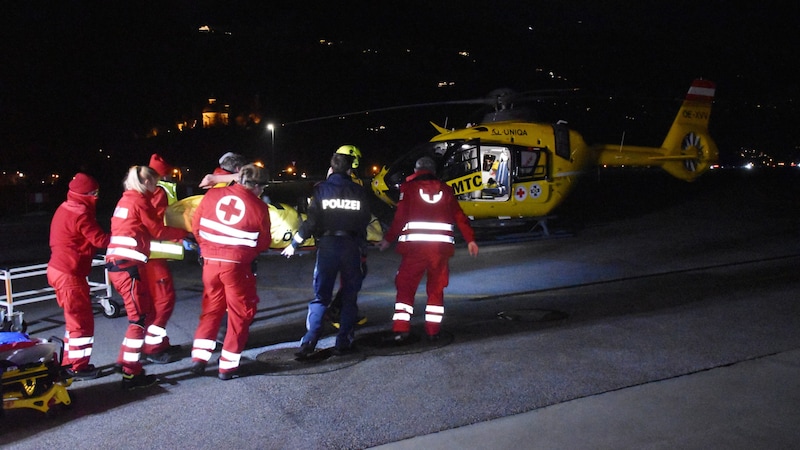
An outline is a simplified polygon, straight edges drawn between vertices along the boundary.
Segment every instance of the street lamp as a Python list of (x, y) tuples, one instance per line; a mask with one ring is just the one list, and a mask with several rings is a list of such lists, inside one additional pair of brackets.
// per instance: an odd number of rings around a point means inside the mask
[(275, 172), (277, 169), (277, 165), (275, 161), (275, 128), (272, 123), (268, 123), (267, 128), (271, 133), (271, 159), (270, 164), (273, 168), (273, 177), (276, 176)]

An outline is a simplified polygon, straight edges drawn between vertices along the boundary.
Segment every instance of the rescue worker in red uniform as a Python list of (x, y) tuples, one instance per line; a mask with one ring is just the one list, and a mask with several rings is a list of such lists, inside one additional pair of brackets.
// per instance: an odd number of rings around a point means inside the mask
[[(180, 345), (170, 345), (166, 326), (174, 310), (176, 298), (173, 279), (167, 260), (182, 257), (183, 253), (183, 246), (180, 242), (155, 240), (150, 242), (150, 257), (144, 266), (145, 274), (143, 278), (147, 280), (149, 292), (153, 301), (153, 322), (147, 327), (143, 351), (148, 361), (159, 364), (166, 364), (180, 359)], [(172, 168), (159, 154), (152, 154), (148, 166), (156, 171), (160, 178), (157, 183), (157, 187), (151, 198), (151, 202), (156, 212), (157, 217), (163, 222), (167, 207), (177, 200), (177, 185), (165, 179), (172, 172)]]
[(99, 249), (105, 249), (109, 243), (109, 235), (99, 225), (96, 218), (96, 204), (99, 186), (96, 180), (84, 173), (77, 173), (70, 182), (66, 200), (57, 209), (52, 219), (50, 229), (50, 241), (51, 255), (47, 269), (48, 283), (54, 288), (58, 305), (63, 308), (65, 321), (64, 354), (62, 363), (76, 380), (96, 378), (100, 372), (90, 361), (94, 340), (94, 314), (91, 303), (90, 288), (87, 278), (91, 270), (93, 257)]
[(261, 252), (267, 250), (271, 242), (269, 213), (268, 206), (259, 198), (268, 181), (266, 171), (252, 164), (248, 164), (241, 168), (238, 182), (226, 187), (208, 190), (193, 215), (192, 226), (204, 259), (203, 276), (204, 290), (199, 323), (193, 340), (191, 372), (202, 375), (216, 347), (216, 339), (224, 313), (228, 313), (227, 328), (219, 360), (218, 377), (225, 381), (239, 376), (240, 357), (249, 336), (249, 327), (255, 315), (259, 298), (257, 292), (256, 276), (250, 266)]
[(219, 166), (215, 168), (212, 174), (205, 175), (198, 186), (204, 189), (208, 189), (214, 187), (224, 187), (237, 180), (239, 170), (248, 162), (243, 155), (231, 152), (226, 152), (219, 160)]
[(393, 322), (394, 341), (400, 343), (407, 341), (410, 335), (411, 325), (410, 321), (414, 311), (414, 297), (422, 276), (427, 273), (427, 301), (425, 313), (425, 333), (430, 341), (438, 339), (444, 314), (443, 290), (449, 284), (449, 260), (454, 254), (454, 226), (457, 226), (468, 246), (469, 254), (474, 257), (478, 255), (478, 246), (468, 219), (457, 202), (452, 188), (435, 176), (436, 165), (431, 157), (423, 157), (416, 160), (415, 171), (400, 187), (400, 197), (392, 224), (379, 245), (380, 250), (386, 250), (394, 240), (398, 241), (396, 251), (403, 256), (395, 278), (397, 292)]
[(165, 240), (180, 240), (188, 234), (184, 229), (165, 226), (163, 220), (159, 218), (151, 202), (159, 177), (156, 171), (146, 166), (133, 166), (129, 170), (124, 182), (124, 192), (115, 209), (111, 221), (111, 236), (106, 256), (109, 280), (123, 298), (129, 324), (119, 352), (118, 364), (122, 366), (123, 378), (122, 385), (124, 390), (150, 386), (157, 382), (157, 377), (146, 374), (140, 361), (146, 330), (153, 321), (153, 306), (146, 277), (147, 271), (145, 267), (150, 255), (150, 241), (154, 239)]

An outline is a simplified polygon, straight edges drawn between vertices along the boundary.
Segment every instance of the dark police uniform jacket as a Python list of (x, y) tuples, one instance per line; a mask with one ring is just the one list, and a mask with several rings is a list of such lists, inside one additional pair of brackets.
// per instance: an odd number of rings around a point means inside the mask
[(315, 185), (311, 202), (308, 209), (307, 218), (302, 224), (295, 236), (292, 245), (297, 248), (308, 238), (312, 236), (324, 240), (324, 236), (350, 236), (360, 242), (366, 239), (366, 228), (371, 219), (371, 215), (366, 192), (363, 187), (355, 183), (346, 174), (334, 173), (325, 180)]

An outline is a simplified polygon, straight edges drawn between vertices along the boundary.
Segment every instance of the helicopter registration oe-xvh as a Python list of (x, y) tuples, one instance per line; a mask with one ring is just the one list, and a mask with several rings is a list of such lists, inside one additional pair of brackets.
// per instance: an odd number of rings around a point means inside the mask
[(698, 79), (693, 82), (660, 148), (613, 144), (587, 145), (582, 136), (562, 123), (552, 124), (510, 120), (503, 106), (482, 123), (462, 129), (449, 130), (432, 123), (439, 133), (427, 143), (418, 147), (383, 169), (373, 179), (371, 185), (375, 194), (386, 203), (396, 206), (400, 186), (413, 171), (415, 161), (422, 156), (431, 156), (437, 162), (437, 175), (453, 188), (463, 210), (471, 219), (539, 219), (545, 232), (547, 228), (542, 221), (568, 196), (580, 175), (595, 166), (659, 166), (668, 173), (682, 180), (692, 181), (718, 162), (718, 148), (707, 131), (715, 89), (714, 82)]

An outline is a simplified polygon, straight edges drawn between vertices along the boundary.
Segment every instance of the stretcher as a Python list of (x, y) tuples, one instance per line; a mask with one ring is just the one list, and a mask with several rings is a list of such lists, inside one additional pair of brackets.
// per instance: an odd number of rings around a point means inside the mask
[[(294, 235), (307, 217), (306, 213), (301, 213), (293, 207), (285, 203), (269, 203), (270, 232), (272, 239), (269, 250), (280, 251), (290, 244)], [(180, 200), (168, 206), (165, 215), (165, 221), (168, 226), (181, 228), (192, 233), (192, 220), (196, 209), (204, 195), (195, 195)], [(383, 229), (377, 218), (373, 214), (366, 230), (366, 237), (368, 242), (377, 243), (383, 238)], [(316, 242), (313, 236), (306, 239), (300, 247), (311, 248), (316, 247)]]
[(33, 409), (46, 414), (52, 414), (53, 408), (58, 405), (70, 406), (71, 399), (67, 390), (73, 380), (61, 365), (63, 353), (63, 342), (53, 336), (49, 341), (29, 338), (26, 334), (19, 332), (0, 332), (0, 370), (2, 374), (0, 388), (3, 403), (0, 413), (4, 414), (6, 410), (21, 408)]

